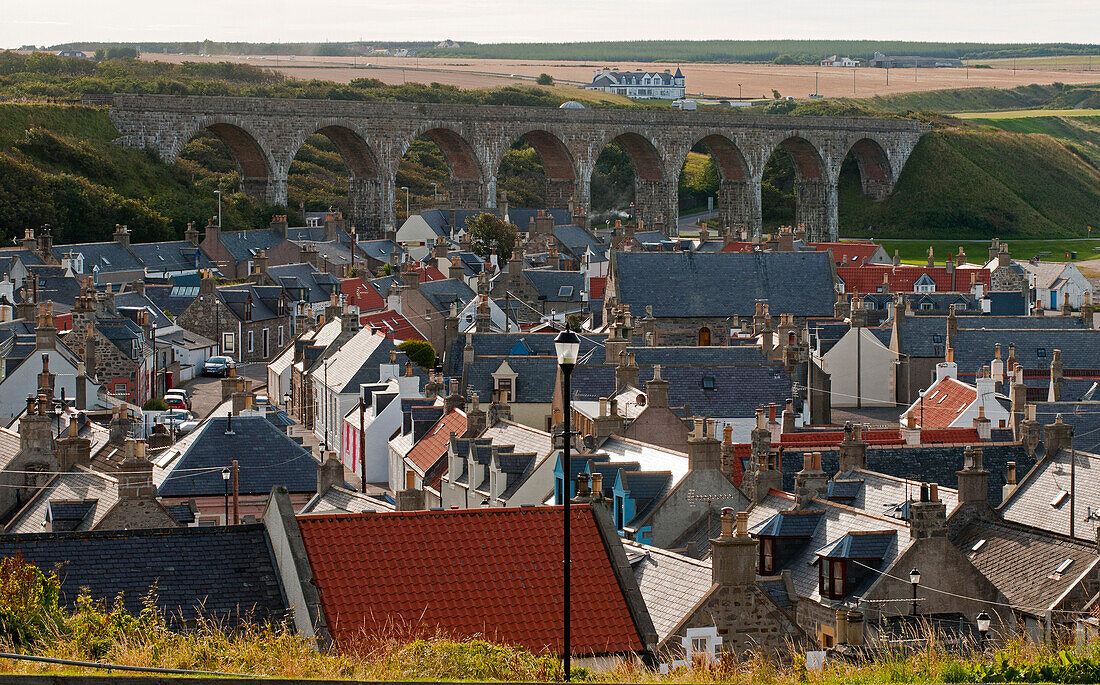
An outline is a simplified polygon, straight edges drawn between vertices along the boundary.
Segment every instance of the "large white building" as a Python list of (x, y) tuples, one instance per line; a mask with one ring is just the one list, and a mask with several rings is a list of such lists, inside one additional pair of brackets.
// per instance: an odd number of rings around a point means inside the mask
[(593, 90), (622, 95), (634, 98), (650, 98), (679, 99), (685, 97), (685, 79), (679, 67), (674, 74), (667, 69), (662, 72), (632, 71), (621, 71), (605, 68), (593, 72), (593, 81), (584, 88), (588, 90)]

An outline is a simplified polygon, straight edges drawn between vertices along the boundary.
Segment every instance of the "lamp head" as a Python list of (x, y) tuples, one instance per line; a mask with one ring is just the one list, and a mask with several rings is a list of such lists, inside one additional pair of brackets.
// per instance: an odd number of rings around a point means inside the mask
[(919, 569), (913, 568), (909, 575), (911, 583), (915, 585), (919, 584), (921, 575)]
[(984, 634), (990, 629), (991, 623), (991, 618), (984, 610), (976, 616), (976, 621), (979, 632)]
[(567, 328), (557, 335), (554, 341), (558, 364), (563, 367), (571, 367), (575, 365), (579, 354), (580, 340), (577, 334)]

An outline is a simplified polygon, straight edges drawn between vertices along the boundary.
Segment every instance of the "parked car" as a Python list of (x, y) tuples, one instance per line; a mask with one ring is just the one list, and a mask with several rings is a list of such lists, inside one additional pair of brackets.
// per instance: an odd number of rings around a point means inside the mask
[(185, 409), (170, 409), (158, 418), (157, 421), (172, 429), (178, 429), (185, 423), (194, 420), (196, 416)]
[(203, 374), (209, 376), (228, 376), (230, 372), (235, 366), (235, 362), (231, 357), (225, 356), (214, 356), (206, 360), (203, 367)]
[[(192, 409), (192, 401), (189, 392), (183, 389), (172, 389), (165, 392), (163, 399), (168, 406), (172, 407), (188, 409)], [(179, 406), (178, 402), (182, 402), (182, 406)]]
[(185, 435), (195, 429), (201, 424), (201, 420), (197, 419), (190, 419), (192, 420), (185, 421), (178, 425), (177, 430), (180, 435)]

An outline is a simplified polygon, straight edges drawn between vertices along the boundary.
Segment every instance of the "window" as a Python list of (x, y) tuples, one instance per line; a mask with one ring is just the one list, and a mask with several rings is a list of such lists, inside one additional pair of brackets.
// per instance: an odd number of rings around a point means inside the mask
[[(943, 341), (943, 335), (939, 334), (934, 334), (932, 338), (934, 343), (942, 343)], [(923, 309), (923, 305), (922, 303), (922, 307)]]
[(712, 376), (704, 376), (702, 379), (702, 389), (707, 390), (715, 390), (715, 378)]
[(280, 348), (284, 345), (284, 326), (280, 325), (278, 328), (278, 344)]
[(247, 350), (249, 353), (253, 352), (254, 346), (254, 334), (251, 330), (247, 332)]
[(128, 388), (126, 383), (115, 383), (113, 386), (113, 395), (118, 396), (125, 396), (128, 392)]
[(818, 561), (819, 569), (819, 590), (821, 594), (833, 599), (842, 599), (846, 593), (846, 564), (844, 560), (823, 558)]
[(235, 353), (235, 338), (233, 332), (222, 333), (223, 338), (222, 345), (222, 351), (226, 353)]
[(513, 387), (511, 378), (497, 378), (497, 388), (499, 400), (504, 403), (512, 402), (512, 391)]
[(1045, 358), (1046, 356), (1046, 352), (1045, 348), (1041, 347), (1040, 347), (1036, 349), (1036, 357), (1039, 358)]
[(573, 286), (569, 285), (564, 285), (559, 288), (558, 297), (564, 298), (572, 296), (573, 292)]
[(691, 639), (691, 649), (692, 655), (699, 654), (706, 654), (709, 640), (705, 637), (695, 637)]
[(416, 485), (416, 473), (410, 470), (406, 474), (406, 489), (415, 489)]
[(929, 311), (933, 310), (934, 306), (932, 302), (925, 301), (921, 303), (920, 308), (923, 311)]
[(760, 571), (761, 575), (772, 574), (775, 572), (775, 540), (772, 538), (761, 538), (761, 550)]

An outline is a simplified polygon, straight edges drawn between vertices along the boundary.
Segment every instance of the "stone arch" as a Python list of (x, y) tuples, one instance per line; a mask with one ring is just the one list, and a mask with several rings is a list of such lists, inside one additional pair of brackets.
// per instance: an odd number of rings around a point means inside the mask
[[(895, 175), (887, 152), (878, 141), (870, 137), (862, 137), (850, 145), (846, 154), (842, 157), (841, 162), (850, 154), (854, 157), (859, 171), (862, 189), (865, 194), (877, 201), (883, 200), (893, 189)], [(839, 166), (837, 171), (838, 177), (840, 171)]]
[(707, 326), (702, 326), (697, 333), (697, 346), (712, 346), (712, 334), (711, 329)]
[(634, 168), (634, 188), (635, 192), (633, 216), (636, 222), (646, 230), (658, 230), (670, 235), (677, 235), (677, 190), (678, 176), (668, 170), (669, 161), (663, 150), (644, 132), (633, 129), (610, 130), (597, 144), (593, 161), (593, 171), (595, 160), (607, 145), (613, 142), (619, 145), (630, 159)]
[[(795, 209), (795, 225), (805, 228), (809, 241), (829, 241), (837, 239), (837, 187), (836, 178), (828, 172), (828, 166), (819, 147), (799, 134), (793, 134), (781, 139), (763, 156), (764, 164), (781, 149), (789, 156), (794, 168), (796, 196)], [(763, 166), (761, 166), (761, 182), (763, 174)]]
[(196, 121), (179, 137), (169, 156), (170, 163), (178, 160), (184, 146), (203, 131), (209, 131), (218, 137), (229, 148), (241, 174), (241, 190), (246, 194), (264, 199), (269, 202), (280, 204), (285, 202), (285, 169), (281, 173), (270, 152), (261, 142), (261, 137), (257, 135), (242, 121), (235, 117), (212, 117)]
[(619, 144), (630, 157), (634, 167), (636, 179), (653, 182), (665, 180), (664, 165), (661, 154), (657, 148), (655, 143), (643, 134), (633, 131), (625, 131), (605, 141), (605, 146), (611, 142)]
[(385, 205), (385, 181), (378, 155), (357, 128), (353, 124), (337, 119), (325, 119), (306, 129), (304, 134), (288, 152), (288, 158), (285, 165), (288, 171), (293, 160), (308, 137), (315, 134), (323, 135), (332, 143), (348, 169), (348, 218), (351, 226), (360, 231), (373, 235), (379, 232), (386, 216)]
[(580, 176), (576, 159), (560, 135), (546, 128), (535, 127), (514, 136), (501, 150), (499, 155), (492, 165), (493, 179), (497, 178), (507, 150), (522, 138), (535, 149), (543, 165), (546, 183), (546, 206), (556, 208), (565, 208), (572, 202), (582, 202), (577, 196), (577, 183)]
[(710, 132), (699, 137), (689, 150), (699, 146), (704, 147), (716, 163), (719, 175), (718, 216), (721, 226), (728, 228), (736, 234), (746, 230), (751, 234), (755, 233), (760, 223), (760, 203), (758, 185), (752, 179), (752, 172), (749, 163), (741, 149), (733, 139), (721, 132)]
[[(481, 163), (473, 146), (460, 132), (445, 125), (434, 124), (422, 126), (403, 142), (397, 160), (397, 164), (417, 138), (426, 137), (441, 149), (448, 166), (451, 202), (454, 206), (464, 208), (478, 208), (486, 206), (485, 179)], [(495, 187), (490, 194), (495, 205)]]

